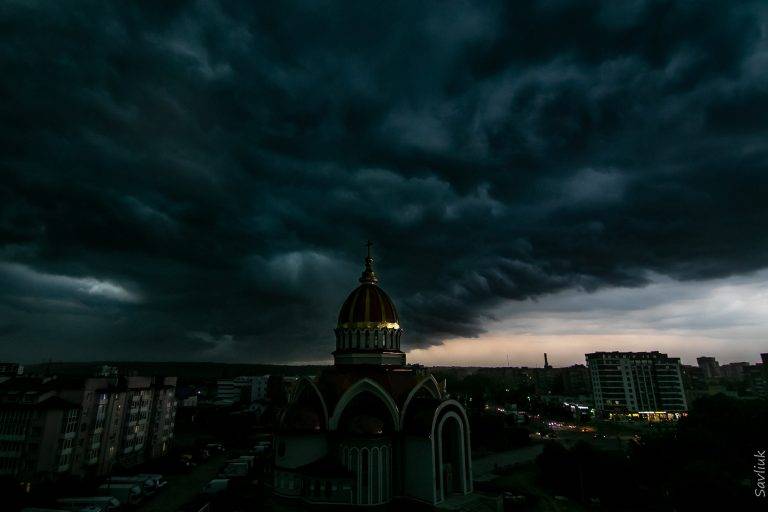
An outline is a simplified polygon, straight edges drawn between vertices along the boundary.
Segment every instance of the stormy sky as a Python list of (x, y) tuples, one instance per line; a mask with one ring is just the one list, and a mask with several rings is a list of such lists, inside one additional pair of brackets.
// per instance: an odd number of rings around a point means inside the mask
[(365, 240), (373, 239), (376, 271), (398, 307), (412, 361), (457, 364), (531, 364), (546, 350), (556, 364), (572, 364), (594, 349), (662, 349), (687, 361), (704, 352), (727, 360), (756, 360), (768, 347), (768, 9), (764, 2), (681, 1), (395, 2), (252, 1), (70, 2), (9, 0), (0, 7), (0, 358), (20, 361), (118, 359), (304, 362), (329, 360), (337, 311), (362, 269)]

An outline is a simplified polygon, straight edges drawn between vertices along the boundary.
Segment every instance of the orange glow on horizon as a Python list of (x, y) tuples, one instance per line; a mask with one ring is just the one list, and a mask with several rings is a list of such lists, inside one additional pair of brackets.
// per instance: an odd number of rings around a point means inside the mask
[(600, 351), (645, 351), (656, 350), (667, 353), (672, 357), (681, 357), (683, 364), (695, 364), (695, 358), (702, 353), (713, 352), (722, 353), (722, 341), (717, 339), (697, 338), (694, 344), (689, 336), (649, 332), (626, 334), (585, 334), (563, 335), (511, 334), (496, 333), (475, 339), (451, 339), (440, 345), (407, 351), (408, 363), (419, 363), (429, 366), (507, 366), (507, 355), (511, 366), (521, 366), (538, 367), (543, 366), (543, 353), (548, 353), (549, 363), (554, 366), (566, 366), (585, 363), (584, 358), (585, 353)]

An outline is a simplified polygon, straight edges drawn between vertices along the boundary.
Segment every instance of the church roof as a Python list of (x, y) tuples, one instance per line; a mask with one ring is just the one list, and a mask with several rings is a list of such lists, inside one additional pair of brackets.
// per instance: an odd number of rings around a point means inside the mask
[(317, 382), (318, 388), (322, 394), (328, 408), (330, 412), (335, 408), (336, 404), (346, 390), (362, 379), (367, 378), (372, 380), (381, 386), (392, 398), (400, 409), (403, 406), (408, 395), (424, 376), (409, 368), (358, 367), (332, 367), (323, 371), (320, 375)]

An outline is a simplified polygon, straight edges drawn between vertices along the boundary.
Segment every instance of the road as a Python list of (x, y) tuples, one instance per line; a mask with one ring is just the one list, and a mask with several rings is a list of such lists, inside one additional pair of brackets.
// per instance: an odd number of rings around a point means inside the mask
[(480, 458), (474, 459), (472, 463), (473, 473), (473, 479), (477, 481), (486, 481), (491, 480), (497, 477), (493, 472), (495, 468), (533, 461), (543, 451), (543, 445), (537, 444), (508, 451), (496, 453)]
[(212, 457), (186, 474), (177, 474), (165, 475), (168, 484), (166, 488), (147, 500), (134, 510), (137, 512), (174, 512), (201, 492), (204, 485), (216, 476), (226, 457), (223, 453)]

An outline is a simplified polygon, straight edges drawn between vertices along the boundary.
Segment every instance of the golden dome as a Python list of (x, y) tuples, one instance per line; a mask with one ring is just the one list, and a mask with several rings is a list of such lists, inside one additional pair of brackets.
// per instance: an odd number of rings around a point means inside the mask
[(394, 329), (400, 329), (398, 316), (394, 305), (386, 293), (374, 283), (363, 283), (350, 293), (340, 310), (337, 327), (341, 328), (364, 329), (375, 329), (379, 328)]
[(368, 247), (368, 255), (365, 261), (365, 268), (359, 280), (362, 284), (352, 291), (341, 307), (337, 327), (349, 329), (400, 329), (396, 308), (387, 294), (377, 285), (378, 280), (372, 269), (373, 260), (370, 254), (370, 241)]

